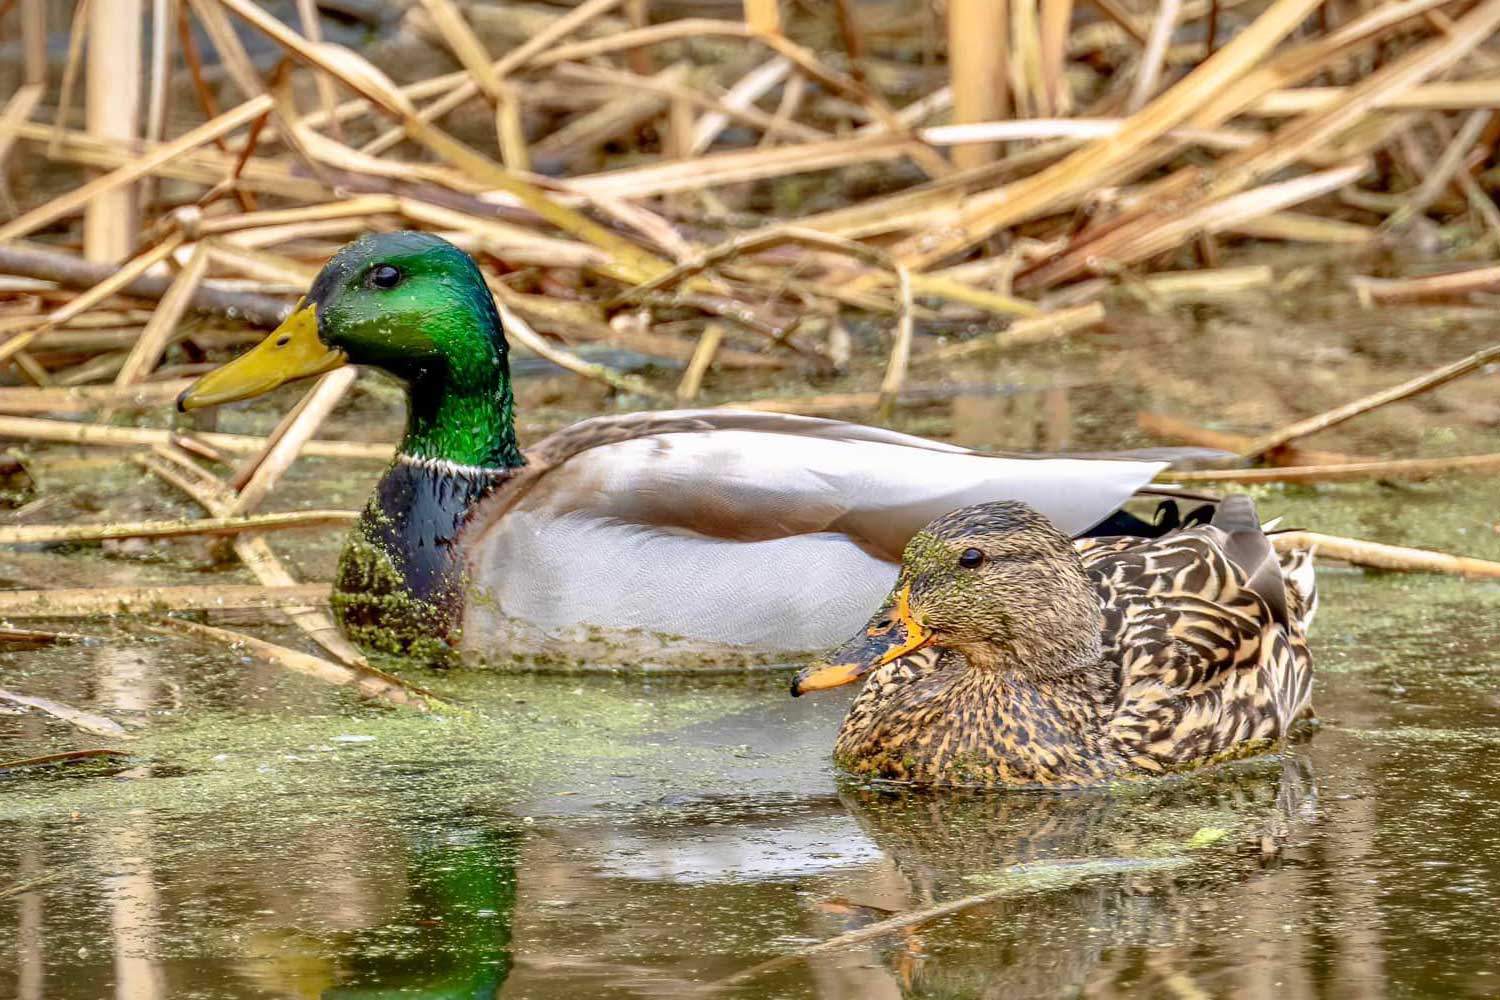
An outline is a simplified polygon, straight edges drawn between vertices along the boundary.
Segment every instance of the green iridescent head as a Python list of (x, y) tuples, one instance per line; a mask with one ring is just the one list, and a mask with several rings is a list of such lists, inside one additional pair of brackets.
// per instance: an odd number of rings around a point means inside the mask
[(197, 381), (178, 401), (184, 410), (257, 396), (288, 381), (320, 374), (347, 363), (376, 367), (401, 380), (408, 388), (411, 406), (403, 454), (472, 465), (511, 466), (522, 463), (514, 438), (507, 347), (494, 301), (475, 262), (466, 253), (439, 237), (420, 231), (367, 235), (344, 247), (326, 264), (293, 314), (253, 350)]
[(793, 694), (846, 684), (885, 664), (928, 646), (960, 652), (972, 667), (1009, 670), (1036, 677), (1057, 675), (1089, 665), (1100, 656), (1101, 611), (1094, 587), (1070, 539), (1041, 514), (1021, 502), (998, 501), (962, 508), (935, 520), (910, 540), (904, 552), (901, 571), (892, 593), (863, 630), (842, 647), (797, 675)]
[(318, 337), (325, 345), (344, 352), (351, 363), (375, 366), (409, 383), (435, 378), (466, 381), (474, 370), (505, 366), (507, 347), (493, 299), (474, 260), (467, 254), (437, 236), (419, 231), (364, 236), (340, 250), (322, 269), (309, 290), (304, 306), (315, 309)]

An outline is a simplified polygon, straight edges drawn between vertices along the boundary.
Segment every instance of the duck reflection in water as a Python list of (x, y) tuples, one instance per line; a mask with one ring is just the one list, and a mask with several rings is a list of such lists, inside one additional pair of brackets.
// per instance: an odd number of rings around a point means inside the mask
[(1316, 788), (1307, 762), (1290, 756), (1227, 767), (1154, 787), (1101, 791), (997, 794), (970, 790), (916, 790), (893, 786), (849, 786), (840, 793), (843, 804), (894, 866), (904, 899), (878, 894), (879, 907), (857, 891), (814, 905), (816, 932), (826, 940), (893, 917), (985, 893), (994, 897), (946, 918), (902, 928), (841, 955), (809, 959), (822, 996), (844, 996), (868, 989), (871, 962), (887, 970), (886, 994), (1023, 998), (1086, 994), (1114, 980), (1143, 954), (1156, 955), (1157, 943), (1192, 939), (1183, 926), (1214, 908), (1239, 909), (1280, 876), (1283, 847), (1316, 811)]
[(445, 831), (424, 837), (410, 851), (407, 871), (408, 894), (399, 916), (388, 924), (358, 931), (343, 946), (337, 973), (338, 984), (322, 992), (323, 1000), (374, 1000), (399, 997), (405, 1000), (474, 1000), (494, 998), (512, 971), (511, 941), (515, 907), (520, 834), (504, 829)]

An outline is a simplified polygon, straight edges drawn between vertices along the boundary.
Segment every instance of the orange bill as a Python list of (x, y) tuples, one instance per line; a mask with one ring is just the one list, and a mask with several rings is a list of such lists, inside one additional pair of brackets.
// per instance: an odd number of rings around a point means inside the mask
[(936, 636), (919, 622), (910, 609), (910, 588), (908, 584), (898, 591), (895, 606), (889, 614), (881, 612), (869, 626), (832, 654), (804, 668), (794, 679), (791, 690), (793, 696), (840, 686), (856, 681), (871, 671), (931, 644)]

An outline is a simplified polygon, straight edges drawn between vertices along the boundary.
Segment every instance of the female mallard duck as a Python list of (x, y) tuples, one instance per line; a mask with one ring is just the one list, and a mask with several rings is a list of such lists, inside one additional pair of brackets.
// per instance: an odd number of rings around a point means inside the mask
[(1029, 787), (1073, 787), (1163, 774), (1258, 752), (1282, 739), (1291, 723), (1310, 711), (1312, 672), (1304, 635), (1316, 606), (1311, 557), (1301, 552), (1280, 564), (1247, 497), (1224, 500), (1207, 524), (1180, 529), (1157, 539), (1121, 538), (1075, 544), (1038, 512), (1016, 501), (985, 503), (957, 510), (934, 521), (908, 542), (896, 587), (866, 628), (824, 661), (806, 668), (793, 683), (794, 696), (871, 675), (843, 722), (835, 747), (835, 762), (855, 774), (924, 784)]
[(343, 553), (334, 590), (334, 611), (351, 639), (378, 650), (442, 659), (455, 649), (538, 663), (734, 665), (823, 649), (853, 628), (889, 587), (907, 539), (932, 517), (967, 503), (996, 498), (1022, 499), (1042, 509), (1065, 531), (1082, 532), (1108, 516), (1166, 465), (1161, 461), (999, 458), (876, 428), (777, 414), (712, 410), (671, 411), (586, 419), (523, 451), (516, 439), (506, 342), (494, 301), (475, 263), (459, 249), (429, 233), (401, 232), (364, 237), (342, 249), (319, 273), (302, 305), (259, 346), (194, 383), (178, 401), (185, 410), (239, 400), (351, 362), (380, 368), (404, 383), (410, 397), (406, 433)]

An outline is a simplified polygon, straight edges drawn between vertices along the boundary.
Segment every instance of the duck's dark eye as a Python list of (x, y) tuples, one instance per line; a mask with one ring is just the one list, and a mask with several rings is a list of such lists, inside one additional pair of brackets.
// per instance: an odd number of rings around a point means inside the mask
[(960, 566), (967, 569), (971, 569), (979, 567), (985, 561), (985, 555), (980, 549), (974, 548), (968, 548), (961, 553), (958, 560)]
[(394, 288), (405, 277), (400, 269), (392, 265), (382, 264), (373, 268), (369, 274), (368, 281), (374, 287), (384, 289)]

